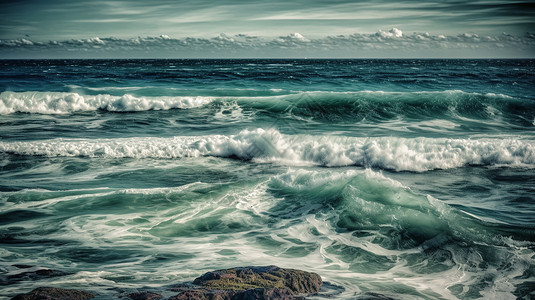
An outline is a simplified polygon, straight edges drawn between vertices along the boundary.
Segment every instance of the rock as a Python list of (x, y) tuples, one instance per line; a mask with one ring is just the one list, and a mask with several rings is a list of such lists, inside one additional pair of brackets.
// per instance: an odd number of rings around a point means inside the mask
[[(164, 299), (162, 295), (170, 291), (179, 292), (166, 300), (303, 300), (305, 295), (315, 294), (319, 292), (323, 283), (321, 278), (318, 274), (292, 269), (285, 269), (274, 266), (264, 266), (262, 267), (244, 267), (218, 270), (206, 273), (194, 280), (193, 284), (185, 283), (178, 285), (168, 286), (167, 292), (158, 293), (150, 291), (137, 292), (128, 294), (123, 290), (119, 291), (119, 297), (135, 300), (153, 300)], [(12, 300), (83, 300), (95, 297), (93, 293), (72, 289), (64, 289), (48, 287), (40, 287), (28, 293), (15, 296)], [(37, 279), (65, 275), (65, 273), (48, 269), (40, 269), (30, 266), (21, 265), (16, 267), (22, 272), (9, 276), (16, 276), (10, 279)], [(150, 290), (153, 288), (142, 288)]]
[(127, 295), (130, 299), (135, 300), (157, 300), (162, 298), (164, 297), (160, 294), (152, 292), (139, 292), (135, 293), (132, 293)]
[(301, 300), (305, 299), (304, 297), (296, 296), (287, 288), (272, 288), (270, 289), (260, 288), (252, 289), (239, 291), (231, 290), (218, 290), (196, 289), (185, 291), (175, 296), (168, 298), (168, 300), (256, 300), (254, 299), (263, 300)]
[(267, 266), (265, 267), (252, 267), (234, 268), (209, 272), (195, 279), (193, 283), (201, 286), (205, 288), (228, 290), (245, 290), (259, 288), (287, 288), (295, 294), (310, 294), (318, 292), (322, 284), (322, 279), (318, 274), (292, 269), (285, 269), (274, 266)]
[(277, 299), (284, 300), (297, 300), (304, 299), (304, 297), (296, 296), (287, 288), (274, 288), (270, 289), (259, 288), (255, 289), (252, 289), (244, 291), (237, 292), (232, 298), (232, 300), (243, 300), (262, 299), (269, 300), (273, 299), (273, 300)]
[(187, 290), (175, 296), (168, 298), (168, 300), (231, 300), (231, 298), (235, 293), (234, 291), (212, 290), (214, 291), (202, 289), (193, 289), (191, 290)]
[(39, 287), (28, 293), (15, 296), (10, 300), (84, 300), (93, 298), (96, 295), (84, 291), (69, 289), (64, 289), (49, 287)]
[(193, 283), (200, 287), (188, 287), (184, 286), (175, 290), (182, 292), (177, 295), (168, 299), (171, 300), (247, 300), (260, 299), (269, 300), (274, 299), (291, 300), (304, 299), (296, 294), (313, 294), (319, 292), (322, 282), (321, 277), (314, 273), (291, 269), (285, 269), (274, 266), (266, 266), (264, 267), (248, 267), (219, 270), (208, 272), (201, 276), (195, 279)]

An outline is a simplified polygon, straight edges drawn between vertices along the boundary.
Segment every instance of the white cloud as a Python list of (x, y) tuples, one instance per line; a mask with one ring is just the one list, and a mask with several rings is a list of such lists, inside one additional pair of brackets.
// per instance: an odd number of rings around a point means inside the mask
[(300, 41), (304, 42), (308, 42), (311, 40), (309, 40), (299, 33), (295, 32), (297, 33), (290, 34), (289, 37), (291, 39)]
[(378, 36), (380, 36), (384, 38), (401, 38), (403, 35), (402, 31), (396, 28), (393, 28), (386, 32), (382, 30), (380, 30), (375, 34)]
[(24, 38), (12, 40), (0, 40), (0, 54), (25, 52), (30, 58), (32, 53), (36, 54), (65, 52), (74, 53), (78, 52), (82, 57), (87, 53), (94, 53), (104, 57), (109, 53), (141, 53), (148, 57), (156, 53), (165, 53), (172, 57), (190, 57), (194, 56), (219, 57), (231, 56), (238, 57), (264, 57), (272, 54), (281, 56), (290, 51), (305, 55), (329, 56), (333, 51), (339, 53), (364, 53), (361, 51), (373, 51), (372, 54), (382, 51), (396, 50), (398, 54), (404, 52), (413, 53), (417, 50), (437, 49), (443, 51), (465, 49), (477, 49), (489, 51), (509, 49), (511, 51), (523, 51), (523, 53), (535, 53), (535, 34), (527, 33), (521, 37), (505, 33), (497, 36), (480, 35), (475, 33), (465, 33), (457, 35), (432, 34), (425, 32), (404, 33), (399, 29), (393, 28), (387, 31), (380, 30), (375, 33), (369, 34), (334, 35), (317, 38), (308, 38), (297, 32), (284, 36), (273, 38), (267, 38), (243, 34), (233, 35), (221, 34), (212, 38), (198, 38), (194, 37), (172, 38), (164, 34), (157, 37), (140, 37), (125, 39), (113, 37), (96, 37), (84, 39), (76, 39), (59, 41), (37, 42)]
[(27, 45), (30, 46), (34, 45), (34, 43), (26, 39), (21, 39), (20, 41), (23, 45)]
[(95, 38), (90, 38), (86, 40), (87, 43), (94, 44), (104, 45), (106, 43), (103, 41), (98, 37), (93, 37)]

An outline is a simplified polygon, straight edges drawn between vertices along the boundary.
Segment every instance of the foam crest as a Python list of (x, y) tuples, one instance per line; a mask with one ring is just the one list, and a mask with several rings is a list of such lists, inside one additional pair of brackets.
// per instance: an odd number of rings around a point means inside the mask
[[(1, 92), (0, 97), (0, 114), (9, 114), (18, 112), (48, 114), (63, 114), (86, 111), (103, 110), (114, 112), (129, 112), (153, 110), (183, 109), (200, 107), (213, 102), (219, 103), (220, 108), (219, 115), (228, 114), (242, 114), (243, 110), (253, 111), (258, 110), (276, 113), (286, 112), (296, 116), (303, 116), (328, 119), (334, 115), (337, 119), (343, 116), (354, 119), (389, 119), (396, 115), (419, 116), (425, 115), (434, 116), (446, 113), (486, 119), (495, 117), (502, 111), (510, 110), (509, 104), (514, 103), (513, 108), (520, 106), (524, 110), (533, 111), (535, 107), (531, 103), (500, 94), (491, 94), (469, 93), (457, 90), (434, 92), (394, 92), (372, 91), (342, 92), (310, 91), (292, 91), (287, 94), (280, 95), (258, 91), (229, 90), (218, 96), (213, 97), (203, 96), (167, 96), (149, 97), (127, 94), (116, 96), (107, 94), (89, 95), (73, 92)], [(132, 92), (137, 92), (134, 88)]]
[(42, 141), (20, 142), (0, 142), (0, 151), (22, 155), (99, 157), (114, 158), (153, 158), (170, 159), (175, 158), (209, 156), (234, 158), (287, 165), (317, 165), (330, 167), (353, 166), (369, 167), (400, 171), (415, 171), (419, 172), (436, 169), (450, 169), (469, 165), (496, 166), (535, 167), (535, 142), (531, 140), (509, 139), (485, 139), (408, 138), (388, 137), (367, 138), (300, 135), (285, 135), (273, 129), (260, 129), (244, 130), (235, 135), (181, 136), (170, 138), (154, 138), (150, 137), (110, 139), (57, 139)]
[[(400, 183), (372, 170), (332, 170), (312, 171), (297, 169), (273, 178), (270, 183), (271, 192), (284, 199), (273, 213), (286, 218), (300, 216), (307, 221), (291, 225), (286, 232), (294, 239), (304, 243), (321, 243), (319, 252), (329, 264), (328, 268), (342, 273), (346, 270), (353, 271), (354, 276), (366, 272), (374, 273), (374, 279), (398, 278), (400, 273), (415, 275), (401, 277), (399, 281), (420, 291), (429, 290), (446, 298), (466, 298), (469, 287), (479, 289), (481, 294), (491, 298), (495, 295), (502, 298), (511, 298), (516, 286), (522, 279), (512, 282), (505, 279), (518, 278), (529, 268), (532, 251), (520, 250), (517, 245), (523, 243), (501, 235), (482, 221), (465, 215), (460, 211), (430, 196), (417, 193)], [(483, 274), (492, 276), (497, 279), (491, 284), (478, 282)], [(464, 289), (447, 289), (460, 284), (465, 285)], [(348, 233), (338, 228), (349, 229)], [(365, 282), (374, 286), (374, 282)]]
[(83, 95), (76, 93), (50, 92), (2, 92), (0, 95), (0, 114), (9, 114), (18, 112), (27, 113), (54, 114), (63, 114), (86, 111), (105, 110), (115, 112), (125, 112), (155, 110), (166, 110), (178, 108), (183, 109), (194, 108), (203, 106), (211, 102), (213, 98), (207, 97), (138, 97), (128, 94), (121, 96), (114, 96), (106, 94), (92, 95)]

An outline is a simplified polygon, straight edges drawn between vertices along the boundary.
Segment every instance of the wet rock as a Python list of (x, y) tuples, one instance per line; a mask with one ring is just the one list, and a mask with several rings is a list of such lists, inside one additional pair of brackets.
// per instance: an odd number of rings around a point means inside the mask
[(274, 266), (267, 266), (265, 267), (252, 267), (234, 268), (214, 271), (206, 273), (194, 280), (193, 284), (198, 286), (194, 287), (183, 286), (175, 289), (175, 291), (182, 291), (177, 295), (168, 299), (170, 300), (239, 300), (260, 299), (269, 300), (273, 299), (291, 300), (306, 299), (298, 294), (313, 294), (319, 292), (322, 282), (321, 277), (314, 273), (291, 269), (285, 269)]
[(168, 298), (168, 300), (231, 300), (235, 292), (233, 291), (214, 290), (196, 289), (186, 290), (175, 296)]
[(132, 293), (127, 295), (130, 299), (135, 300), (157, 300), (162, 298), (164, 297), (160, 294), (152, 292), (139, 292), (135, 293)]
[[(264, 267), (247, 267), (226, 269), (209, 272), (195, 279), (193, 283), (185, 283), (168, 287), (167, 291), (154, 290), (129, 293), (123, 290), (118, 291), (118, 298), (126, 298), (134, 300), (156, 300), (164, 298), (164, 293), (167, 300), (273, 300), (303, 300), (305, 295), (317, 294), (324, 283), (318, 274), (292, 269), (285, 269), (274, 266), (266, 266)], [(95, 297), (93, 293), (72, 289), (63, 289), (47, 287), (40, 287), (28, 293), (15, 296), (12, 300), (83, 300)], [(11, 274), (12, 278), (27, 279), (66, 275), (58, 271), (29, 266), (12, 266), (21, 269), (15, 274)], [(178, 294), (167, 299), (171, 290)], [(325, 293), (324, 288), (321, 293)]]
[(96, 295), (84, 291), (69, 289), (64, 289), (49, 287), (41, 287), (37, 288), (30, 292), (25, 294), (21, 294), (14, 297), (10, 300), (84, 300), (93, 298)]
[(256, 300), (254, 299), (263, 300), (302, 300), (306, 298), (294, 295), (288, 288), (270, 288), (272, 289), (259, 288), (255, 289), (251, 289), (239, 291), (231, 290), (218, 290), (196, 289), (186, 291), (167, 299), (170, 300)]
[(310, 294), (319, 292), (322, 283), (322, 279), (318, 274), (294, 269), (285, 269), (274, 266), (267, 266), (265, 267), (252, 267), (234, 268), (209, 272), (195, 279), (193, 283), (201, 286), (205, 288), (228, 290), (245, 290), (259, 288), (287, 288), (295, 294)]
[(233, 296), (232, 300), (238, 300), (261, 299), (270, 299), (291, 300), (297, 300), (306, 299), (303, 297), (294, 295), (288, 288), (276, 288), (268, 289), (259, 288), (238, 292)]

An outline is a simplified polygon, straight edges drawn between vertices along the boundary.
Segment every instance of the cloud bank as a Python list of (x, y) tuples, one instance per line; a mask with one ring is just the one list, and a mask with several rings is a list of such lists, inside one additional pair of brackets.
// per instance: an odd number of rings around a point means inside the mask
[(194, 37), (172, 38), (167, 35), (161, 35), (157, 37), (140, 37), (124, 39), (112, 37), (98, 37), (42, 42), (32, 41), (28, 38), (0, 40), (0, 53), (3, 58), (120, 58), (124, 57), (157, 58), (194, 58), (203, 57), (224, 58), (247, 57), (353, 57), (357, 58), (364, 57), (535, 57), (535, 34), (529, 33), (519, 36), (504, 33), (494, 36), (465, 33), (457, 35), (433, 35), (426, 32), (405, 33), (395, 27), (388, 30), (379, 30), (375, 33), (326, 36), (318, 38), (308, 38), (298, 32), (274, 38), (267, 38), (243, 34), (231, 35), (221, 34), (211, 38), (198, 38)]

